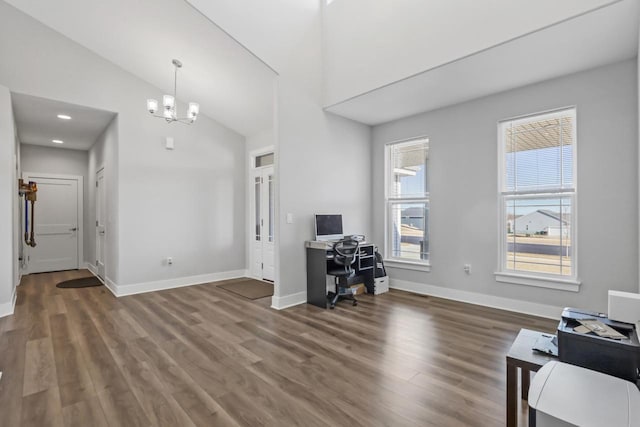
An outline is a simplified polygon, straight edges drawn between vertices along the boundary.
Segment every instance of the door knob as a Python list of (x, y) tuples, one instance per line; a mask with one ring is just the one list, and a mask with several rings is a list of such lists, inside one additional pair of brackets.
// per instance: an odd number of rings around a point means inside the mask
[(77, 230), (77, 228), (75, 227), (73, 228), (72, 228), (68, 231), (72, 231), (72, 232)]
[(105, 231), (99, 231), (100, 236), (101, 235), (104, 235), (105, 233)]

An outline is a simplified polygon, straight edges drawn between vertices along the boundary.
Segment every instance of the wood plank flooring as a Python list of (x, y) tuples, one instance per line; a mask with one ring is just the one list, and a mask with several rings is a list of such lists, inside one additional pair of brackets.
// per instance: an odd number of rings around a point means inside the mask
[[(270, 298), (251, 301), (209, 284), (118, 298), (105, 288), (59, 289), (54, 286), (58, 281), (91, 275), (83, 270), (25, 276), (19, 289), (15, 315), (0, 319), (0, 425), (5, 426), (429, 426), (503, 426), (505, 421), (505, 354), (521, 327), (551, 332), (557, 326), (554, 321), (397, 291), (378, 296), (362, 295), (358, 307), (340, 303), (333, 312), (303, 305), (279, 312), (269, 308)], [(520, 421), (526, 422), (523, 407)]]

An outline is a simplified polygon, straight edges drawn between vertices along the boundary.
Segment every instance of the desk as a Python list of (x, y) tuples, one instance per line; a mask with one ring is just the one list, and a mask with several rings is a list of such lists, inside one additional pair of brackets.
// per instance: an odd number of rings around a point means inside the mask
[(526, 329), (521, 329), (510, 349), (506, 357), (506, 381), (507, 385), (506, 396), (506, 405), (507, 409), (506, 420), (507, 427), (516, 427), (518, 422), (518, 417), (517, 408), (518, 406), (517, 373), (519, 367), (521, 371), (521, 398), (527, 401), (530, 379), (530, 372), (536, 372), (549, 361), (558, 360), (557, 357), (534, 351), (533, 347), (538, 339), (543, 335), (543, 333)]
[[(335, 266), (333, 259), (332, 243), (328, 242), (307, 241), (305, 244), (306, 248), (307, 268), (307, 303), (323, 308), (327, 308), (328, 304), (326, 279), (327, 275), (327, 271)], [(352, 267), (355, 271), (355, 276), (348, 279), (348, 284), (364, 283), (368, 293), (373, 293), (374, 289), (375, 263), (374, 244), (361, 243), (354, 263)]]

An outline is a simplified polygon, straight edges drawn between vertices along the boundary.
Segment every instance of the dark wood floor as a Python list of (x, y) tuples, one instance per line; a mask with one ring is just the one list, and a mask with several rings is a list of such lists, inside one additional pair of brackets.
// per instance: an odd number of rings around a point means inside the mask
[(25, 276), (19, 289), (15, 315), (0, 319), (0, 426), (76, 425), (81, 426), (239, 426), (463, 426), (503, 426), (505, 417), (505, 354), (521, 326), (551, 332), (556, 325), (553, 321), (396, 291), (376, 297), (361, 295), (359, 306), (339, 305), (333, 312), (303, 305), (279, 312), (269, 309), (270, 298), (252, 302), (208, 284), (115, 299), (106, 288), (57, 289), (54, 284), (61, 280), (89, 275), (86, 270)]

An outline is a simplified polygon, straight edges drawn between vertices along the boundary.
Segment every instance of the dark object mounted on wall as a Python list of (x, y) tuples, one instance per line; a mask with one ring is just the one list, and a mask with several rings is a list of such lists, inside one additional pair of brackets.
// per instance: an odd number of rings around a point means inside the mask
[[(26, 183), (21, 179), (19, 179), (18, 186), (19, 195), (25, 197), (25, 231), (24, 235), (25, 243), (34, 248), (36, 245), (34, 233), (34, 223), (35, 203), (37, 199), (37, 186), (36, 182), (30, 181)], [(29, 229), (29, 201), (31, 205), (31, 229)]]

